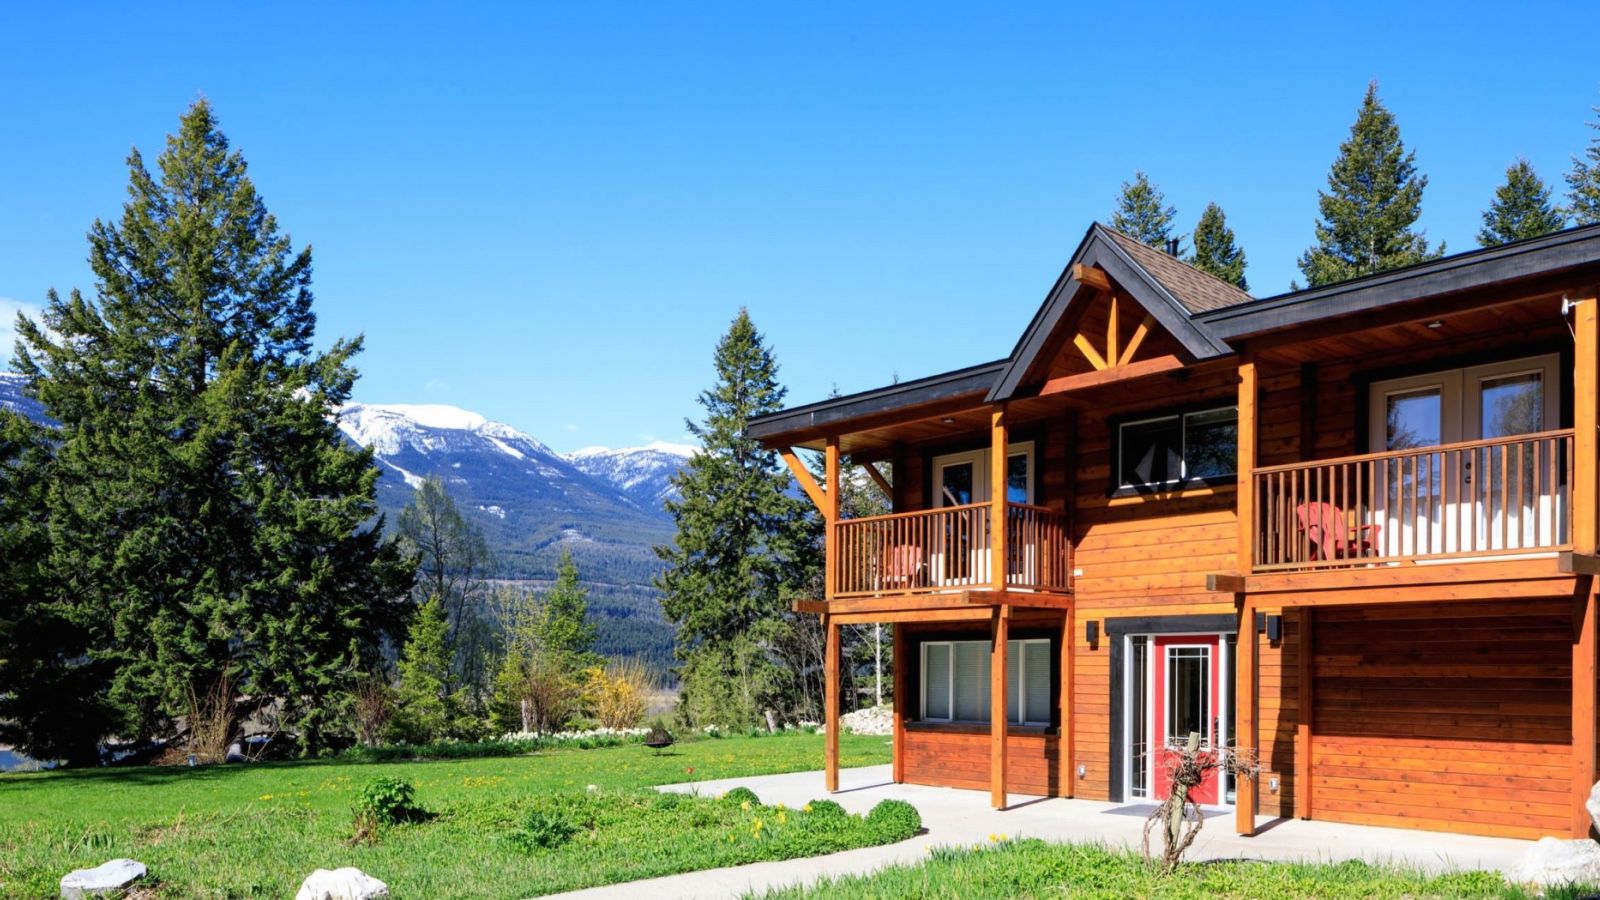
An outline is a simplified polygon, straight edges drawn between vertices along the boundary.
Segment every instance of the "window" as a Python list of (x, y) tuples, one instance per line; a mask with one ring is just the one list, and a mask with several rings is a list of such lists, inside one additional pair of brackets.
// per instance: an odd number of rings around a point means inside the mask
[(1236, 471), (1237, 447), (1237, 413), (1234, 407), (1225, 407), (1122, 423), (1118, 433), (1118, 486), (1124, 488), (1172, 485), (1192, 480), (1232, 477)]
[[(988, 723), (990, 718), (990, 641), (930, 641), (922, 644), (922, 721)], [(1012, 640), (1008, 643), (1007, 678), (1008, 722), (1021, 725), (1047, 725), (1051, 723), (1052, 689), (1052, 663), (1051, 642), (1047, 639)]]

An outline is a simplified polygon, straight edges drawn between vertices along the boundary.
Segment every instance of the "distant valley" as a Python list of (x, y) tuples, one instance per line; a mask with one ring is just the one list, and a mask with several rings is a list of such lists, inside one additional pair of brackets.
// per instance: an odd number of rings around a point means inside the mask
[[(390, 527), (410, 500), (415, 486), (428, 476), (439, 476), (462, 514), (482, 530), (497, 561), (497, 574), (503, 580), (536, 586), (549, 582), (562, 549), (570, 549), (591, 592), (591, 610), (599, 628), (602, 654), (640, 656), (663, 668), (671, 662), (672, 628), (664, 621), (651, 579), (662, 567), (652, 548), (672, 540), (673, 526), (662, 505), (675, 495), (670, 480), (687, 461), (694, 448), (660, 443), (628, 449), (591, 448), (561, 455), (533, 437), (469, 411), (441, 405), (351, 403), (340, 411), (340, 429), (353, 443), (372, 446), (381, 470), (377, 499)], [(0, 405), (42, 421), (42, 409), (21, 394), (22, 377), (0, 372)]]

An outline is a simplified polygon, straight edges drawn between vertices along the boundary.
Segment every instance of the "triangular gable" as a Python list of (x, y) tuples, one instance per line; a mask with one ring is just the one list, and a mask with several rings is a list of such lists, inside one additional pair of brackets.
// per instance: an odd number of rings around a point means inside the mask
[[(1248, 295), (1173, 258), (1098, 224), (1092, 226), (1016, 347), (1009, 362), (986, 399), (991, 402), (1008, 400), (1041, 374), (1059, 349), (1077, 342), (1063, 333), (1087, 313), (1083, 307), (1107, 293), (1101, 284), (1091, 284), (1104, 274), (1121, 294), (1131, 299), (1151, 322), (1146, 331), (1157, 328), (1174, 342), (1190, 362), (1232, 354), (1232, 350), (1207, 327), (1191, 318), (1195, 313), (1250, 300)], [(1105, 360), (1110, 338), (1096, 349), (1103, 367), (1122, 361), (1121, 344), (1117, 360)]]

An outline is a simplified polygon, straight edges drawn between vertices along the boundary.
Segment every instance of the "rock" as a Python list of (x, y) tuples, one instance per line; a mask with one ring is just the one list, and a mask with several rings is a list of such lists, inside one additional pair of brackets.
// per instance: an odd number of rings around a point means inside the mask
[(1520, 883), (1553, 886), (1600, 883), (1600, 843), (1587, 839), (1565, 840), (1553, 837), (1544, 837), (1527, 850), (1510, 873), (1510, 880)]
[(1600, 831), (1600, 782), (1597, 782), (1592, 789), (1586, 804), (1586, 808), (1596, 829)]
[(147, 870), (146, 865), (131, 859), (115, 859), (93, 868), (76, 870), (63, 877), (60, 882), (60, 897), (64, 900), (81, 900), (85, 898), (122, 896), (131, 885), (146, 876)]
[(893, 733), (893, 706), (876, 706), (857, 710), (840, 717), (841, 731), (862, 735), (889, 735)]
[(296, 896), (295, 900), (376, 900), (389, 897), (387, 885), (352, 866), (334, 870), (318, 869), (306, 878)]

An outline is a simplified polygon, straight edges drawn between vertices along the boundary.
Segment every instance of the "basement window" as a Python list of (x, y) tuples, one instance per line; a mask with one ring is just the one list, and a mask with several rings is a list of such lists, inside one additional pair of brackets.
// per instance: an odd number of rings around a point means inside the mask
[[(921, 646), (921, 721), (930, 722), (986, 724), (990, 721), (990, 673), (991, 641), (925, 641)], [(1052, 689), (1052, 656), (1049, 639), (1010, 640), (1007, 653), (1007, 688), (1008, 722), (1014, 725), (1047, 726), (1051, 723)]]

